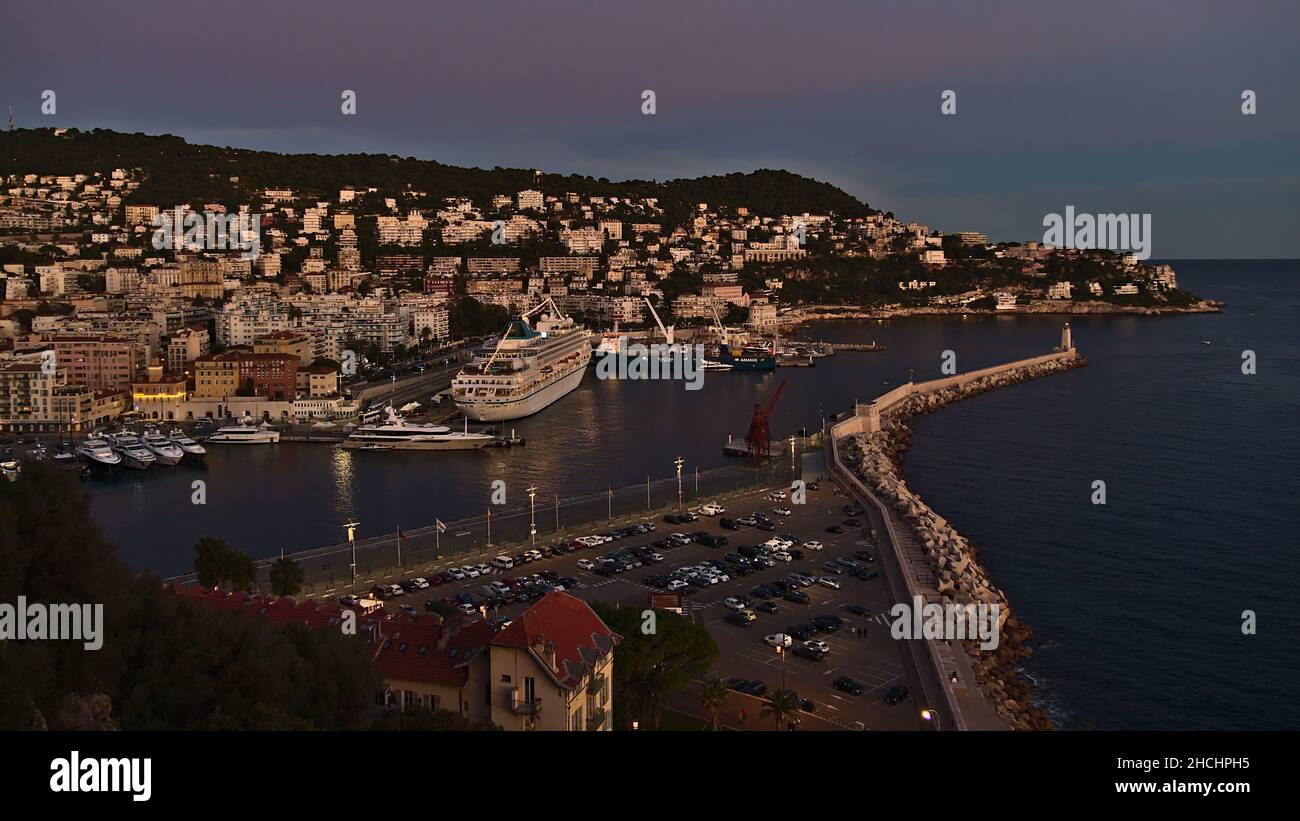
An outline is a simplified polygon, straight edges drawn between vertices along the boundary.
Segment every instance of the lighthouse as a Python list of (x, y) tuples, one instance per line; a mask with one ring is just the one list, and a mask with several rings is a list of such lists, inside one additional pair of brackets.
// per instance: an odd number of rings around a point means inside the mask
[(1061, 336), (1061, 340), (1059, 350), (1063, 352), (1072, 352), (1074, 348), (1071, 329), (1068, 322), (1063, 325)]

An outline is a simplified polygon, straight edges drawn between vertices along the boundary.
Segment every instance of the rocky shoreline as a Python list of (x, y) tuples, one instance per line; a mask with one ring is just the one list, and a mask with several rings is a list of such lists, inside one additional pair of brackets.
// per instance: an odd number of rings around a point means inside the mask
[(937, 582), (937, 590), (948, 603), (1000, 605), (1000, 643), (994, 651), (983, 651), (976, 640), (961, 641), (985, 697), (1011, 729), (1042, 730), (1053, 728), (1046, 711), (1035, 705), (1032, 685), (1017, 668), (1030, 654), (1031, 629), (1017, 618), (1003, 592), (993, 584), (978, 559), (978, 550), (914, 493), (900, 474), (901, 456), (908, 446), (912, 432), (905, 422), (914, 414), (932, 412), (961, 399), (1085, 365), (1085, 356), (1029, 365), (982, 378), (960, 385), (908, 396), (881, 413), (881, 431), (850, 435), (840, 443), (846, 463), (885, 504), (892, 506), (910, 526), (928, 558)]

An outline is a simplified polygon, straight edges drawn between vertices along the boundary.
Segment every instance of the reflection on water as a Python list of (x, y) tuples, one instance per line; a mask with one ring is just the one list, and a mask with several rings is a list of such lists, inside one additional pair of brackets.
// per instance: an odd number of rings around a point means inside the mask
[(353, 468), (353, 452), (341, 447), (334, 447), (332, 451), (332, 471), (334, 479), (335, 494), (331, 504), (336, 518), (341, 522), (354, 520), (358, 514), (355, 501), (355, 480)]

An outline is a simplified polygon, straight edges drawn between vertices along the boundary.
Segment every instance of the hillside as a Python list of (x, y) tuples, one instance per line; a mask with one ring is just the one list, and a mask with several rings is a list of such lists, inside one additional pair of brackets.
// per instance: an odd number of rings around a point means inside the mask
[(411, 157), (369, 154), (328, 155), (288, 154), (191, 144), (178, 136), (72, 129), (58, 137), (51, 129), (24, 129), (0, 133), (0, 176), (16, 173), (65, 174), (121, 168), (147, 168), (150, 179), (131, 196), (131, 201), (162, 204), (247, 201), (250, 194), (268, 188), (291, 188), (307, 194), (333, 198), (342, 187), (374, 187), (389, 195), (408, 189), (426, 192), (435, 201), (447, 196), (465, 196), (484, 204), (493, 195), (537, 187), (549, 194), (571, 193), (625, 197), (658, 197), (669, 221), (680, 222), (697, 202), (708, 202), (711, 206), (748, 207), (753, 214), (768, 215), (833, 212), (843, 216), (864, 216), (873, 212), (868, 205), (834, 186), (781, 170), (760, 169), (752, 172), (661, 182), (641, 180), (613, 181), (585, 176), (543, 173), (538, 177), (533, 170), (464, 168)]

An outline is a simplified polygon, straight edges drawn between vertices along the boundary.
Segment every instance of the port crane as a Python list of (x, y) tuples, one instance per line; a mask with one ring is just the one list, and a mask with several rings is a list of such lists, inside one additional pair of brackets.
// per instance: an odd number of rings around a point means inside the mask
[(663, 333), (665, 338), (665, 343), (670, 346), (674, 344), (674, 336), (675, 326), (669, 326), (665, 327), (660, 318), (653, 305), (647, 297), (643, 296), (643, 299), (648, 307), (653, 318), (661, 333)]
[(745, 437), (748, 455), (766, 457), (770, 455), (770, 423), (771, 415), (786, 385), (787, 381), (783, 380), (765, 407), (760, 403), (755, 403), (753, 414), (748, 432)]

